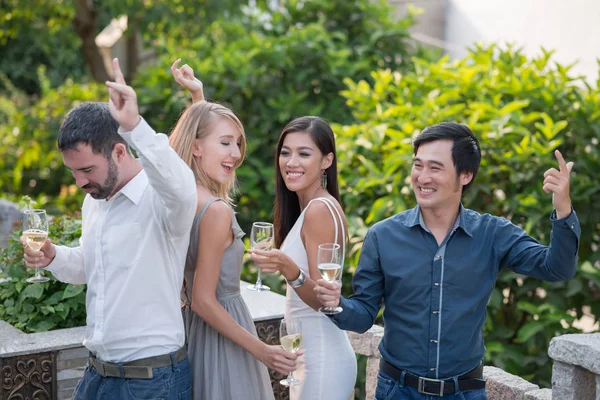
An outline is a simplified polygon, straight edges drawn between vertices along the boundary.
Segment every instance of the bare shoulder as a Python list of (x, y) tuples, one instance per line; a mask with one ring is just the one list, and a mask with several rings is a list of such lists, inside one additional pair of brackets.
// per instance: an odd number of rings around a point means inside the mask
[(233, 210), (223, 201), (218, 200), (211, 203), (206, 210), (204, 218), (210, 218), (229, 219), (229, 222), (231, 222), (231, 218), (233, 214)]
[(330, 215), (329, 207), (325, 202), (318, 200), (312, 201), (308, 207), (305, 212), (305, 222), (318, 221), (322, 221), (322, 219)]
[[(305, 213), (305, 220), (311, 221), (313, 220), (318, 221), (322, 221), (321, 219), (329, 216), (331, 219), (331, 213), (336, 211), (332, 209), (331, 210), (329, 205), (323, 201), (319, 200), (311, 202)], [(335, 198), (331, 197), (327, 197), (340, 214), (344, 220), (345, 219), (345, 215), (343, 210), (341, 206)]]

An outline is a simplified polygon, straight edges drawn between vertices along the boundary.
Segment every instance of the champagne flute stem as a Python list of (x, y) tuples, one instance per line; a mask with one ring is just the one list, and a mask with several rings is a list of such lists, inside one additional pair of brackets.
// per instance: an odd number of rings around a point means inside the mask
[(257, 278), (256, 285), (257, 287), (261, 287), (262, 285), (261, 275), (261, 271), (259, 267), (257, 273)]

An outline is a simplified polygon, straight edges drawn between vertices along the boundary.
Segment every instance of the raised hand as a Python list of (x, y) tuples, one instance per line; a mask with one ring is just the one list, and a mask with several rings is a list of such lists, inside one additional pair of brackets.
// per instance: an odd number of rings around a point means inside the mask
[(178, 68), (178, 66), (182, 59), (178, 59), (172, 64), (171, 71), (173, 76), (176, 82), (186, 89), (190, 91), (194, 103), (205, 100), (203, 90), (203, 83), (198, 79), (194, 75), (194, 71), (188, 64), (184, 64), (182, 67)]
[(115, 82), (106, 81), (109, 92), (109, 103), (111, 114), (124, 131), (131, 131), (137, 126), (140, 120), (136, 94), (134, 90), (129, 86), (126, 83), (117, 58), (113, 58), (113, 67), (115, 78)]
[(557, 218), (560, 219), (568, 216), (571, 212), (570, 185), (570, 173), (574, 165), (573, 161), (566, 163), (560, 151), (555, 150), (555, 156), (559, 165), (559, 171), (555, 168), (551, 168), (544, 173), (543, 190), (547, 193), (552, 192), (552, 201), (557, 214)]

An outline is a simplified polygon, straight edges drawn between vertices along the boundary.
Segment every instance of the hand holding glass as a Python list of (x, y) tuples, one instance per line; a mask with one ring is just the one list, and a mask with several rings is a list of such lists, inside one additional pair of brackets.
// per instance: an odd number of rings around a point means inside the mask
[[(40, 251), (46, 241), (48, 234), (48, 225), (47, 216), (45, 210), (35, 209), (24, 210), (23, 221), (23, 235), (25, 238), (27, 246), (36, 251)], [(27, 279), (27, 282), (34, 283), (39, 283), (49, 281), (49, 278), (42, 276), (39, 268), (37, 268), (37, 262), (34, 266), (36, 269), (35, 275)]]
[[(271, 250), (273, 246), (274, 232), (273, 224), (265, 222), (253, 222), (250, 238), (251, 246), (252, 249)], [(259, 291), (270, 291), (269, 287), (262, 284), (261, 277), (261, 271), (259, 267), (256, 284), (247, 286), (248, 290)]]
[[(279, 335), (281, 344), (284, 349), (289, 352), (296, 353), (299, 351), (302, 340), (302, 323), (298, 320), (283, 319), (280, 323)], [(294, 378), (292, 370), (287, 378), (280, 381), (279, 383), (283, 386), (295, 386), (302, 382)]]
[[(324, 280), (341, 284), (342, 266), (341, 264), (340, 245), (336, 243), (326, 243), (318, 246), (318, 268)], [(343, 311), (342, 307), (336, 306), (338, 307), (321, 307), (318, 311), (328, 314), (336, 314)]]

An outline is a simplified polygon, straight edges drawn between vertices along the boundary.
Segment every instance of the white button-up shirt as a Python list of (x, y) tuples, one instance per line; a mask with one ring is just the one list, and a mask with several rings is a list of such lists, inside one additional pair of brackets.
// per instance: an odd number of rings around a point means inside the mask
[(82, 234), (79, 247), (56, 246), (56, 257), (47, 268), (61, 281), (76, 284), (87, 283), (87, 327), (84, 345), (101, 360), (111, 362), (125, 362), (175, 351), (183, 346), (185, 333), (180, 305), (180, 293), (191, 226), (196, 209), (197, 199), (195, 180), (192, 171), (169, 146), (167, 137), (163, 134), (156, 134), (143, 119), (132, 132), (119, 132), (136, 152), (144, 169), (109, 200), (96, 200), (87, 194), (82, 207)]

